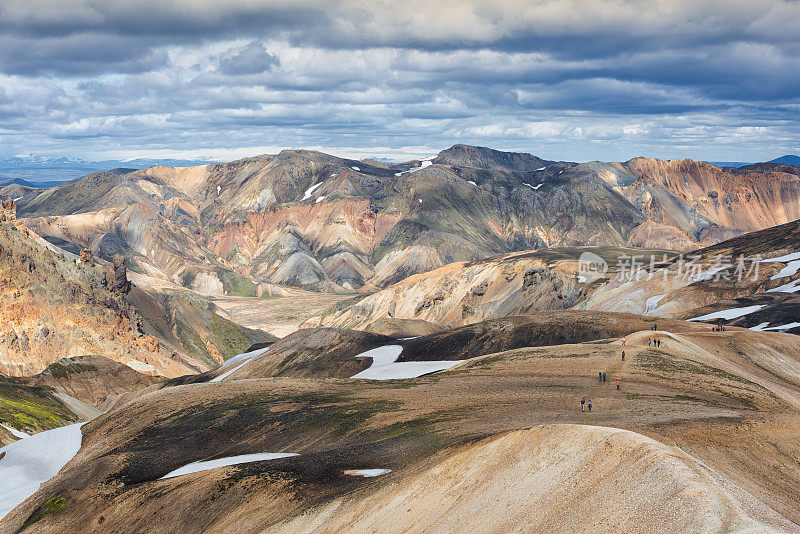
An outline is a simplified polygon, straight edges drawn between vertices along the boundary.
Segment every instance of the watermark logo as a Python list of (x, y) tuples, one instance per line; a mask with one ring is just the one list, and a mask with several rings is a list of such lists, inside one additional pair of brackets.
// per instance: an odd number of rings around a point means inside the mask
[[(742, 282), (748, 280), (755, 281), (759, 280), (759, 267), (763, 258), (759, 255), (750, 257), (744, 256), (719, 255), (712, 258), (706, 258), (696, 255), (681, 255), (672, 259), (665, 255), (659, 258), (654, 255), (647, 257), (643, 255), (620, 255), (612, 271), (616, 275), (611, 279), (621, 282), (648, 280), (661, 276), (665, 281), (669, 275), (683, 279), (691, 283), (703, 281), (729, 281)], [(578, 260), (578, 281), (582, 283), (590, 283), (605, 276), (610, 269), (608, 263), (601, 257), (591, 252), (583, 252)]]
[(607, 272), (609, 268), (608, 263), (603, 258), (596, 254), (588, 251), (582, 253), (579, 258), (578, 265), (578, 281), (581, 283), (590, 283), (603, 277)]

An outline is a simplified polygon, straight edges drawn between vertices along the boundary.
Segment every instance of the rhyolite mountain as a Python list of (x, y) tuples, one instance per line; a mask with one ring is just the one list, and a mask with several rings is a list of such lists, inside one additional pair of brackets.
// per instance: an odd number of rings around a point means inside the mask
[(0, 374), (20, 376), (37, 374), (61, 358), (90, 355), (104, 356), (147, 374), (173, 376), (215, 368), (225, 360), (257, 343), (275, 340), (264, 332), (242, 327), (220, 316), (206, 303), (189, 295), (188, 291), (167, 293), (145, 290), (129, 283), (122, 257), (118, 257), (110, 264), (97, 260), (85, 251), (78, 257), (56, 247), (30, 231), (15, 218), (13, 201), (7, 198), (0, 206), (0, 346)]
[(550, 247), (579, 246), (626, 246), (679, 250), (688, 250), (800, 218), (800, 167), (769, 163), (724, 170), (704, 162), (637, 158), (621, 163), (590, 162), (581, 164), (549, 161), (530, 155), (457, 144), (426, 161), (389, 164), (371, 160), (357, 161), (306, 150), (291, 150), (229, 162), (190, 167), (152, 167), (143, 170), (94, 173), (76, 181), (45, 190), (16, 187), (20, 214), (31, 229), (69, 251), (88, 247), (101, 259), (123, 253), (133, 271), (210, 294), (256, 295), (277, 284), (338, 291), (387, 286), (417, 273), (425, 272), (454, 261), (474, 261), (502, 253)]

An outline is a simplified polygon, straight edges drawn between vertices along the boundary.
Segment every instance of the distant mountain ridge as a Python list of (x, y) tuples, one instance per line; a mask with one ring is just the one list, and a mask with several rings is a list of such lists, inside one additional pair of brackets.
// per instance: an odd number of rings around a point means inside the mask
[(769, 161), (769, 163), (778, 163), (787, 165), (800, 166), (800, 156), (796, 155), (785, 155), (778, 158)]
[(720, 167), (725, 167), (738, 168), (761, 163), (775, 163), (787, 165), (800, 166), (800, 156), (794, 155), (785, 155), (766, 162), (741, 162), (723, 161), (707, 162), (713, 165)]
[(32, 182), (38, 186), (66, 181), (84, 176), (89, 173), (123, 168), (132, 169), (139, 169), (156, 166), (168, 166), (181, 167), (201, 165), (215, 162), (212, 158), (206, 157), (191, 159), (161, 158), (138, 158), (122, 160), (115, 160), (89, 161), (78, 158), (55, 156), (32, 153), (0, 158), (0, 176), (7, 175), (12, 179), (22, 180)]

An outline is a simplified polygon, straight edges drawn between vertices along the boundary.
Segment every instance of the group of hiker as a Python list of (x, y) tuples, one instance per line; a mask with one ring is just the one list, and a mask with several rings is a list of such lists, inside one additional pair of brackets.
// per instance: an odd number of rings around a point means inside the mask
[[(598, 375), (598, 381), (602, 383), (606, 382), (607, 377), (605, 372), (599, 372)], [(621, 389), (620, 388), (620, 382), (618, 379), (616, 382), (617, 390)], [(624, 357), (624, 351), (623, 353), (623, 359)]]
[(712, 326), (712, 331), (717, 332), (724, 332), (725, 330), (725, 325), (719, 324), (713, 327)]
[[(581, 398), (581, 411), (585, 412), (588, 406), (588, 412), (592, 412), (592, 405), (591, 400), (587, 402), (585, 398)], [(649, 337), (647, 343), (648, 347), (652, 346), (656, 347), (660, 347), (661, 342), (661, 338)], [(598, 374), (598, 382), (603, 383), (607, 381), (607, 376), (605, 372), (599, 371)], [(622, 337), (621, 343), (624, 348), (627, 344), (627, 337)], [(616, 380), (616, 388), (619, 392), (621, 388), (621, 384), (620, 380)], [(651, 324), (651, 331), (657, 331), (657, 324)], [(625, 362), (625, 350), (622, 350), (621, 356), (621, 360)], [(724, 326), (720, 325), (714, 328), (720, 328), (720, 331), (724, 330)]]

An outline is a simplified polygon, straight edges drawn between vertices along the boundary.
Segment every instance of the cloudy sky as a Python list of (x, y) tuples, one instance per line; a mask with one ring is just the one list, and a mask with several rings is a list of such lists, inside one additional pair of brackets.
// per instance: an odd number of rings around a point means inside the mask
[(641, 1), (549, 0), (354, 0), (350, 1), (254, 0), (1, 0), (0, 5), (0, 156), (32, 152), (97, 159), (141, 156), (234, 158), (291, 147), (318, 148), (341, 155), (401, 158), (432, 153), (457, 142), (528, 151), (552, 160), (623, 160), (637, 155), (738, 161), (761, 160), (800, 151), (800, 2), (793, 0), (645, 0)]

